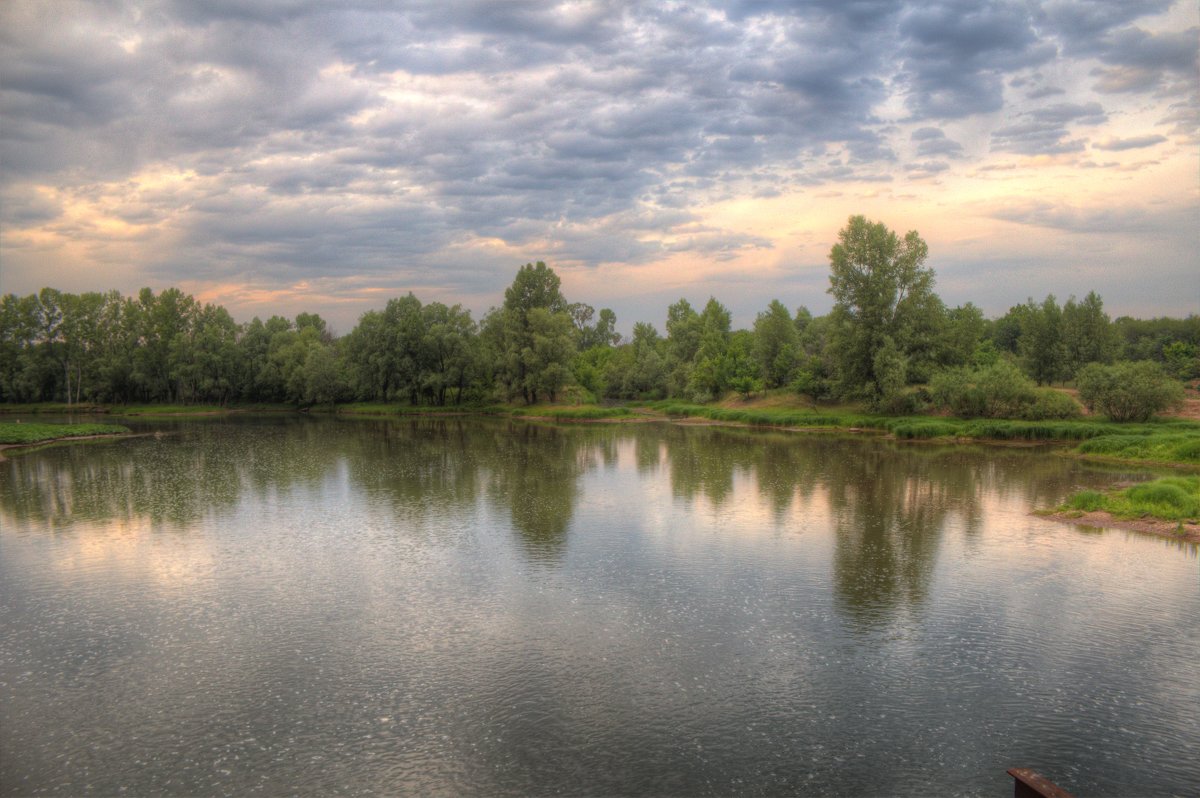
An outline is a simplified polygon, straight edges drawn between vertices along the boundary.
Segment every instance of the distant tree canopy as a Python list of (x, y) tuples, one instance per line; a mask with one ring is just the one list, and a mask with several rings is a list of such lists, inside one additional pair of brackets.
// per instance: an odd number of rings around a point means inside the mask
[[(732, 392), (748, 396), (763, 390), (790, 390), (816, 398), (863, 399), (881, 410), (911, 410), (915, 385), (925, 385), (941, 404), (975, 416), (1020, 411), (1048, 418), (1072, 411), (1049, 393), (1033, 393), (1023, 379), (1042, 385), (1078, 379), (1091, 404), (1114, 417), (1140, 417), (1178, 396), (1176, 381), (1200, 378), (1200, 317), (1110, 320), (1098, 295), (1026, 302), (991, 321), (971, 302), (948, 310), (935, 292), (926, 244), (915, 231), (901, 237), (880, 223), (853, 216), (830, 251), (831, 313), (822, 317), (773, 299), (747, 330), (734, 330), (729, 309), (713, 296), (698, 310), (684, 297), (666, 308), (665, 335), (645, 321), (633, 324), (631, 338), (622, 340), (613, 311), (566, 299), (558, 275), (542, 261), (520, 266), (501, 303), (477, 324), (462, 306), (423, 302), (410, 293), (363, 314), (350, 332), (338, 338), (318, 314), (300, 313), (293, 319), (274, 316), (239, 324), (220, 306), (201, 303), (178, 290), (68, 294), (48, 287), (31, 296), (0, 296), (0, 401), (330, 404), (347, 400), (442, 405), (474, 401), (557, 401), (565, 395), (600, 400), (675, 397), (706, 402)], [(1136, 412), (1124, 410), (1122, 386), (1143, 389)], [(1126, 360), (1147, 361), (1135, 369), (1100, 369)]]

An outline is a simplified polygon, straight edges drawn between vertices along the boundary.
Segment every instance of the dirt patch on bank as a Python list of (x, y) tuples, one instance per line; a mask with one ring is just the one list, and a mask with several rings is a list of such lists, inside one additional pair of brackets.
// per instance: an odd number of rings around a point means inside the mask
[(1200, 544), (1200, 524), (1187, 521), (1181, 522), (1146, 518), (1136, 519), (1120, 519), (1104, 511), (1081, 512), (1077, 511), (1059, 511), (1039, 516), (1066, 523), (1101, 528), (1117, 528), (1155, 535), (1174, 540)]

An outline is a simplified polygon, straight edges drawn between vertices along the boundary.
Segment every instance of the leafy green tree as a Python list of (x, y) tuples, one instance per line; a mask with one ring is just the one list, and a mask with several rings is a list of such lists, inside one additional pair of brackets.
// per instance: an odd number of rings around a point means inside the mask
[(302, 381), (302, 390), (297, 398), (300, 403), (307, 405), (331, 405), (341, 400), (347, 395), (347, 381), (343, 372), (342, 363), (337, 354), (334, 346), (320, 342), (307, 349), (300, 376)]
[(617, 318), (615, 312), (608, 308), (602, 308), (599, 312), (599, 316), (594, 329), (594, 336), (587, 342), (594, 346), (603, 346), (608, 347), (615, 346), (620, 343), (621, 335), (616, 330)]
[(890, 337), (885, 337), (876, 351), (873, 359), (872, 368), (874, 376), (877, 406), (890, 412), (896, 412), (900, 410), (898, 405), (899, 399), (907, 382), (907, 375), (909, 364), (908, 359)]
[(1117, 356), (1121, 359), (1132, 360), (1155, 360), (1164, 363), (1166, 347), (1174, 342), (1200, 347), (1200, 315), (1190, 313), (1186, 318), (1180, 319), (1167, 318), (1137, 319), (1122, 317), (1115, 320), (1112, 325), (1118, 344)]
[(949, 310), (946, 315), (946, 322), (939, 345), (939, 362), (944, 366), (959, 366), (971, 363), (976, 351), (983, 340), (987, 326), (982, 311), (972, 303), (968, 302), (963, 305)]
[(731, 333), (731, 319), (729, 311), (712, 296), (697, 320), (699, 336), (687, 387), (694, 398), (704, 400), (717, 397), (728, 388), (729, 364), (726, 355)]
[(0, 389), (0, 397), (9, 402), (27, 402), (38, 401), (43, 398), (43, 381), (40, 377), (40, 307), (35, 294), (19, 298), (8, 293), (0, 302)]
[(186, 402), (199, 401), (225, 404), (233, 396), (244, 370), (241, 363), (242, 350), (237, 345), (238, 327), (224, 307), (205, 305), (197, 312), (192, 330), (174, 336), (170, 349), (172, 365), (171, 378), (176, 388), (176, 399)]
[(737, 392), (745, 398), (762, 391), (764, 387), (761, 366), (755, 355), (756, 340), (754, 334), (744, 329), (732, 333), (724, 354), (723, 372), (726, 384), (731, 389)]
[(1200, 349), (1197, 345), (1183, 341), (1177, 340), (1164, 345), (1162, 350), (1164, 362), (1168, 372), (1178, 379), (1189, 380), (1200, 377)]
[(576, 332), (579, 351), (586, 351), (595, 347), (611, 347), (619, 343), (620, 335), (615, 332), (616, 316), (612, 309), (602, 308), (594, 325), (590, 322), (596, 313), (593, 307), (584, 303), (572, 303), (568, 307)]
[(1019, 343), (1026, 315), (1031, 312), (1033, 304), (1031, 299), (1028, 303), (1012, 306), (1006, 314), (993, 322), (991, 326), (991, 339), (998, 351), (1016, 355), (1020, 353)]
[(663, 352), (666, 343), (651, 324), (639, 322), (634, 325), (632, 339), (627, 343), (610, 350), (595, 350), (609, 353), (603, 364), (604, 395), (614, 398), (636, 399), (641, 398), (660, 398), (666, 394), (666, 362)]
[(830, 345), (837, 368), (841, 391), (845, 395), (861, 395), (876, 403), (888, 395), (903, 362), (905, 372), (910, 354), (926, 344), (924, 331), (935, 326), (929, 319), (941, 310), (941, 302), (933, 291), (934, 275), (924, 264), (928, 253), (927, 245), (914, 230), (902, 239), (881, 223), (869, 222), (864, 216), (853, 216), (839, 234), (839, 241), (830, 251), (830, 292), (836, 300), (831, 314)]
[(524, 377), (523, 391), (529, 402), (536, 403), (539, 395), (547, 396), (553, 403), (558, 393), (567, 382), (569, 374), (568, 365), (574, 349), (569, 316), (561, 312), (552, 312), (549, 308), (537, 307), (530, 309), (526, 317), (528, 344), (520, 353), (520, 360)]
[(509, 396), (521, 396), (527, 404), (537, 403), (539, 393), (554, 397), (568, 379), (570, 361), (574, 351), (574, 325), (566, 301), (561, 292), (559, 278), (544, 262), (521, 266), (510, 288), (506, 288), (504, 305), (486, 319), (488, 331), (487, 339), (496, 350), (498, 358), (496, 374)]
[[(571, 362), (571, 373), (575, 382), (595, 398), (620, 395), (620, 376), (615, 383), (610, 382), (610, 373), (617, 374), (624, 368), (632, 365), (632, 354), (615, 348), (603, 346), (595, 346), (588, 349), (577, 352)], [(620, 365), (614, 365), (620, 360)]]
[(1089, 362), (1110, 362), (1115, 346), (1115, 340), (1109, 317), (1104, 311), (1102, 299), (1093, 290), (1079, 303), (1072, 295), (1062, 308), (1062, 334), (1066, 374), (1072, 375)]
[(793, 377), (799, 361), (799, 330), (786, 307), (777, 300), (772, 300), (765, 312), (758, 314), (754, 326), (754, 355), (759, 365), (759, 369), (767, 387), (776, 388), (789, 384)]
[(422, 390), (435, 405), (446, 405), (448, 391), (453, 390), (455, 404), (461, 403), (465, 392), (475, 379), (480, 367), (476, 326), (468, 311), (457, 305), (449, 307), (439, 302), (433, 302), (422, 308), (423, 335), (421, 340)]
[(1021, 332), (1018, 342), (1018, 348), (1030, 376), (1040, 385), (1064, 379), (1066, 375), (1067, 357), (1062, 334), (1062, 312), (1052, 293), (1039, 306), (1029, 299), (1026, 312), (1021, 316)]
[(134, 378), (134, 363), (136, 350), (140, 345), (136, 306), (132, 298), (123, 298), (116, 290), (106, 294), (100, 326), (102, 333), (102, 341), (100, 351), (97, 355), (99, 378), (102, 387), (98, 393), (98, 399), (128, 403), (133, 399), (136, 389)]
[(690, 381), (693, 363), (700, 345), (701, 325), (699, 316), (684, 297), (669, 306), (666, 324), (667, 344), (668, 393), (673, 396), (685, 396)]

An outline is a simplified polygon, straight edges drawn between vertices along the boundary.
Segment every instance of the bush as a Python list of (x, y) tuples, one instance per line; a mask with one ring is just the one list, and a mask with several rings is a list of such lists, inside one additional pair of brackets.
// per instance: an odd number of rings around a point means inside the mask
[(933, 405), (946, 409), (955, 415), (966, 418), (981, 417), (984, 409), (981, 392), (976, 388), (972, 371), (965, 368), (952, 368), (935, 373), (929, 384), (929, 391)]
[(974, 370), (962, 368), (950, 369), (934, 374), (929, 390), (933, 403), (963, 418), (1003, 418), (1024, 417), (1023, 412), (1036, 403), (1037, 395), (1033, 382), (1009, 361), (1001, 359), (988, 366)]
[(1089, 409), (1103, 414), (1115, 422), (1147, 421), (1156, 413), (1178, 404), (1184, 396), (1182, 385), (1170, 377), (1159, 364), (1151, 361), (1127, 362), (1106, 366), (1096, 363), (1087, 364), (1079, 373), (1076, 380), (1081, 399)]
[(1020, 414), (1020, 418), (1027, 420), (1057, 420), (1079, 418), (1081, 407), (1071, 396), (1062, 392), (1047, 388), (1036, 389), (1033, 403), (1024, 408)]
[(795, 393), (817, 399), (827, 398), (832, 395), (833, 389), (832, 382), (817, 369), (800, 369), (789, 386)]
[(916, 390), (901, 390), (879, 398), (874, 405), (875, 409), (883, 414), (897, 416), (904, 416), (916, 414), (923, 409), (922, 394)]

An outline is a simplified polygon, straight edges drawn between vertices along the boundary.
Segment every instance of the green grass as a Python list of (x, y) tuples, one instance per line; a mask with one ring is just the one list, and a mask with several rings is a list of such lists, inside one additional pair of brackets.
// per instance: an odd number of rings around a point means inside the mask
[(230, 412), (230, 408), (216, 405), (181, 405), (152, 404), (148, 405), (113, 405), (108, 408), (109, 414), (125, 416), (153, 416), (204, 415), (217, 414)]
[(1037, 421), (978, 419), (973, 420), (925, 416), (886, 417), (839, 411), (827, 412), (789, 408), (762, 408), (741, 410), (662, 399), (647, 406), (672, 418), (705, 418), (721, 422), (761, 426), (843, 429), (877, 429), (886, 431), (897, 438), (910, 440), (951, 438), (985, 441), (1080, 443), (1073, 452), (1081, 456), (1135, 462), (1200, 465), (1200, 423), (1185, 421), (1157, 421), (1140, 424), (1122, 424), (1101, 420), (1053, 420)]
[(480, 408), (461, 406), (446, 406), (442, 407), (426, 406), (416, 406), (382, 403), (353, 403), (337, 405), (334, 409), (334, 413), (348, 415), (394, 416), (427, 415), (437, 413), (454, 413), (479, 412)]
[(620, 418), (632, 416), (631, 411), (625, 407), (603, 407), (591, 405), (579, 406), (533, 406), (514, 408), (509, 411), (510, 415), (521, 417), (546, 417), (567, 420), (586, 420)]
[(1139, 435), (1117, 434), (1104, 435), (1084, 442), (1076, 450), (1080, 455), (1134, 461), (1193, 464), (1200, 464), (1200, 431), (1189, 434), (1168, 432), (1157, 434), (1152, 433)]
[(43, 402), (45, 403), (5, 404), (0, 404), (0, 415), (31, 415), (35, 414), (58, 415), (98, 412), (104, 412), (104, 408), (90, 403), (74, 404), (69, 404), (58, 402)]
[(840, 428), (883, 427), (884, 418), (850, 413), (829, 413), (791, 408), (769, 408), (739, 409), (666, 400), (648, 403), (646, 406), (673, 418), (705, 418), (716, 421), (761, 426)]
[(1200, 515), (1200, 476), (1171, 476), (1143, 483), (1112, 493), (1103, 493), (1091, 490), (1074, 494), (1059, 510), (1088, 512), (1105, 511), (1120, 519), (1149, 518), (1171, 521), (1196, 520)]
[(67, 438), (101, 435), (112, 435), (130, 433), (129, 429), (123, 426), (107, 424), (64, 424), (0, 422), (0, 444), (28, 444)]

